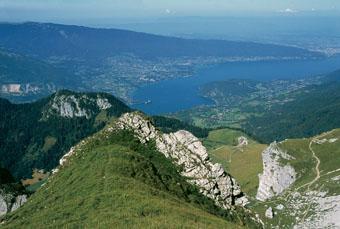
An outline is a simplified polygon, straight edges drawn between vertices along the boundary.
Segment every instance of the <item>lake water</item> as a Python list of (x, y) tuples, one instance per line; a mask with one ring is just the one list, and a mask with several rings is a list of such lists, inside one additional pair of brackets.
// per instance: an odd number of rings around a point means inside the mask
[(193, 77), (175, 79), (163, 81), (145, 86), (137, 90), (133, 96), (135, 101), (150, 101), (152, 103), (133, 105), (134, 108), (141, 110), (149, 114), (163, 114), (188, 109), (199, 105), (212, 104), (212, 101), (206, 99), (199, 96), (198, 88), (205, 83), (229, 79), (248, 79), (266, 81), (276, 79), (296, 79), (331, 72), (340, 68), (340, 55), (325, 59), (311, 60), (264, 61), (252, 62), (233, 62), (216, 65), (198, 69)]

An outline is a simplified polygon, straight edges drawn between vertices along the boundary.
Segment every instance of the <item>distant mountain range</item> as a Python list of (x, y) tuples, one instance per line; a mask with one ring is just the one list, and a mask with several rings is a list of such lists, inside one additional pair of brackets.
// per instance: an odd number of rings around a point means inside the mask
[(31, 101), (46, 96), (59, 89), (67, 89), (81, 91), (101, 91), (110, 93), (131, 103), (133, 91), (137, 88), (152, 82), (179, 77), (185, 77), (193, 75), (195, 67), (209, 64), (222, 63), (226, 61), (299, 59), (323, 57), (319, 53), (293, 47), (245, 42), (214, 40), (203, 40), (175, 38), (115, 29), (102, 29), (77, 26), (43, 23), (31, 23), (14, 24), (10, 23), (0, 23), (0, 61), (0, 95), (13, 101), (20, 102)]
[(95, 61), (115, 55), (132, 54), (142, 58), (176, 57), (185, 56), (218, 56), (222, 57), (231, 56), (244, 56), (242, 57), (257, 56), (294, 57), (309, 57), (317, 54), (299, 48), (262, 44), (247, 42), (240, 42), (216, 40), (203, 40), (185, 39), (161, 36), (116, 29), (105, 29), (89, 28), (85, 27), (45, 23), (28, 23), (16, 24), (2, 23), (0, 26), (0, 46), (4, 47), (12, 51), (42, 58), (47, 58), (54, 57), (77, 58)]

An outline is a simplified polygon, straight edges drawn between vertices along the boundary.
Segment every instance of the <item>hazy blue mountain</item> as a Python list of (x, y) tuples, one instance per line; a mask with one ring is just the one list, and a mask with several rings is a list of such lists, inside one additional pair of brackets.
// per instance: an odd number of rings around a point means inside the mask
[(0, 25), (0, 46), (8, 48), (14, 51), (44, 58), (56, 56), (61, 56), (71, 58), (84, 58), (88, 60), (93, 60), (110, 56), (122, 54), (131, 53), (137, 56), (146, 58), (161, 57), (200, 56), (273, 56), (277, 57), (294, 56), (310, 56), (315, 54), (302, 49), (275, 45), (268, 45), (249, 42), (236, 42), (230, 41), (183, 39), (171, 37), (160, 36), (123, 30), (90, 28), (79, 26), (75, 26), (55, 24), (32, 23), (14, 24), (4, 23)]
[(31, 23), (0, 23), (0, 46), (7, 54), (0, 54), (0, 58), (5, 60), (1, 62), (0, 70), (5, 76), (0, 79), (0, 84), (5, 86), (0, 88), (1, 96), (16, 102), (27, 102), (44, 96), (61, 88), (80, 91), (103, 91), (114, 95), (128, 102), (133, 103), (132, 94), (137, 88), (152, 82), (157, 82), (173, 78), (193, 76), (196, 68), (200, 66), (236, 60), (240, 61), (268, 59), (272, 60), (313, 58), (322, 56), (321, 54), (298, 48), (283, 46), (245, 42), (214, 40), (185, 39), (148, 34), (116, 29), (104, 29), (46, 23)]

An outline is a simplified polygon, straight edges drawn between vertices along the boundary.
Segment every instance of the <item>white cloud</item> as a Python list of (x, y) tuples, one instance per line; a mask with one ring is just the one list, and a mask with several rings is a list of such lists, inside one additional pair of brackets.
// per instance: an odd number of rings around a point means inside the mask
[(285, 8), (287, 9), (281, 10), (278, 12), (285, 13), (298, 13), (298, 11), (290, 8)]

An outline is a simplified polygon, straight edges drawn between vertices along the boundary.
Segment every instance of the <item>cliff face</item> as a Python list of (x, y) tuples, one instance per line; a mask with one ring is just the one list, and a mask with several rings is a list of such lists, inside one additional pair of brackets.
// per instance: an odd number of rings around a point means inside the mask
[[(243, 206), (247, 204), (248, 200), (241, 190), (235, 179), (225, 172), (221, 165), (212, 163), (209, 159), (208, 154), (206, 149), (199, 140), (189, 132), (181, 130), (174, 133), (166, 134), (161, 133), (153, 126), (151, 122), (141, 115), (137, 113), (126, 113), (117, 121), (116, 128), (121, 129), (130, 130), (134, 132), (136, 137), (143, 143), (154, 141), (158, 150), (173, 161), (178, 166), (182, 168), (181, 173), (185, 178), (186, 176), (188, 182), (197, 186), (202, 194), (214, 200), (217, 205), (225, 209), (229, 209), (234, 205), (239, 205)], [(111, 128), (112, 132), (115, 128)]]
[(27, 194), (17, 195), (15, 193), (7, 192), (4, 190), (0, 190), (0, 216), (2, 216), (10, 212), (12, 212), (14, 211), (24, 204), (27, 200)]
[(85, 94), (81, 95), (65, 94), (59, 94), (57, 93), (54, 98), (50, 101), (48, 105), (48, 109), (44, 110), (43, 114), (43, 118), (46, 119), (52, 115), (56, 115), (67, 118), (80, 117), (86, 117), (88, 120), (95, 112), (93, 111), (101, 110), (105, 110), (111, 108), (112, 104), (108, 100), (108, 99), (98, 94), (98, 95), (90, 97)]
[(281, 159), (288, 160), (292, 159), (292, 157), (283, 151), (277, 146), (276, 142), (274, 142), (262, 153), (263, 165), (263, 173), (259, 175), (259, 187), (257, 192), (256, 199), (261, 200), (259, 201), (264, 201), (281, 193), (292, 184), (293, 184), (296, 179), (296, 173), (293, 167), (288, 164), (283, 165), (279, 163)]

